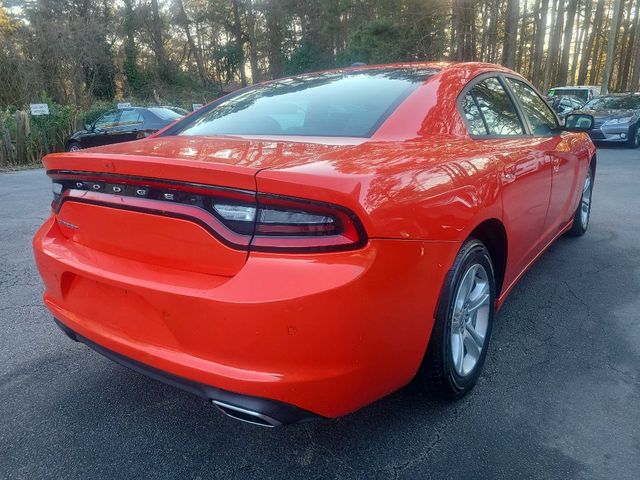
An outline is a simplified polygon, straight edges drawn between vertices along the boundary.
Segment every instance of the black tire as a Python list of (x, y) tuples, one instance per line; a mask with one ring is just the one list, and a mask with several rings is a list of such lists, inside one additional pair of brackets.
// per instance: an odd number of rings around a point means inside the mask
[(630, 128), (629, 135), (629, 137), (626, 144), (628, 148), (638, 148), (640, 145), (640, 135), (639, 124), (637, 124)]
[(81, 149), (82, 148), (79, 142), (73, 141), (71, 142), (69, 142), (67, 146), (67, 150), (68, 152), (77, 151)]
[(586, 214), (586, 222), (582, 210), (583, 210), (584, 196), (584, 185), (581, 197), (574, 215), (572, 227), (566, 234), (570, 236), (577, 237), (584, 235), (588, 228), (590, 217), (592, 199), (593, 185), (595, 176), (593, 166), (590, 166), (588, 172), (588, 176), (585, 180), (585, 186), (588, 177), (590, 184), (589, 183), (588, 202), (588, 210)]
[[(422, 364), (413, 382), (418, 389), (438, 399), (453, 400), (460, 398), (473, 388), (479, 377), (485, 360), (493, 323), (496, 296), (494, 271), (490, 255), (483, 243), (476, 239), (471, 238), (465, 242), (459, 252), (450, 271), (447, 276), (442, 290), (434, 325), (426, 353)], [(489, 290), (489, 297), (487, 326), (481, 351), (473, 368), (463, 376), (456, 371), (453, 358), (452, 333), (454, 326), (453, 314), (456, 295), (464, 277), (476, 265), (482, 266), (487, 275)]]

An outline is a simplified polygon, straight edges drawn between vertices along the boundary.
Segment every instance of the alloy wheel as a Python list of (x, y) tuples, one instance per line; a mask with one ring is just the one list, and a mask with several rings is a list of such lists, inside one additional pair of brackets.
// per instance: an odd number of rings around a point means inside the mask
[(588, 225), (590, 214), (591, 199), (592, 187), (592, 179), (591, 170), (589, 170), (586, 177), (581, 199), (581, 212), (580, 216), (582, 228), (586, 229)]
[(451, 352), (454, 368), (457, 374), (462, 377), (469, 375), (477, 364), (483, 350), (489, 323), (490, 307), (490, 286), (487, 272), (481, 264), (472, 264), (463, 276), (456, 291), (451, 322)]

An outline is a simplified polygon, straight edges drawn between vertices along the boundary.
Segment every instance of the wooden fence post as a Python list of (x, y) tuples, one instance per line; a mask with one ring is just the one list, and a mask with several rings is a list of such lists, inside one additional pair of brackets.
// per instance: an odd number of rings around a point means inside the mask
[(16, 111), (15, 115), (16, 129), (16, 157), (15, 155), (16, 164), (23, 165), (28, 163), (27, 146), (26, 138), (28, 133), (28, 116), (26, 112), (22, 111)]
[(8, 126), (6, 122), (6, 117), (0, 113), (0, 166), (7, 166), (11, 165), (15, 163), (15, 157), (14, 153), (15, 151), (12, 144)]

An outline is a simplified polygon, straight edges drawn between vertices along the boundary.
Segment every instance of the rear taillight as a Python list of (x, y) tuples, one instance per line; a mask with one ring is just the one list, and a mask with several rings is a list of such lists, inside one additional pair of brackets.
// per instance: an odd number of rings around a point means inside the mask
[(213, 211), (231, 229), (239, 233), (253, 232), (251, 250), (273, 250), (324, 251), (357, 248), (363, 245), (366, 240), (364, 230), (356, 216), (349, 211), (339, 206), (287, 197), (262, 194), (257, 194), (257, 205), (240, 204), (235, 202), (225, 202), (223, 198), (216, 198), (213, 204)]
[(225, 243), (236, 248), (264, 251), (318, 252), (354, 249), (363, 246), (367, 240), (365, 231), (357, 216), (347, 209), (337, 205), (282, 196), (264, 194), (195, 184), (109, 175), (49, 172), (53, 179), (54, 200), (52, 206), (57, 211), (66, 200), (110, 205), (116, 207), (191, 219), (200, 224)]

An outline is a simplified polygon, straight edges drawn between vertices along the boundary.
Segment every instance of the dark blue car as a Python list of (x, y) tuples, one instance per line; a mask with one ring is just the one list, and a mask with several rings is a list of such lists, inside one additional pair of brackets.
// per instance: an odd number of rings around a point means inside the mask
[(143, 138), (163, 128), (188, 113), (187, 111), (176, 107), (162, 107), (129, 107), (110, 111), (102, 115), (91, 125), (85, 125), (85, 129), (76, 132), (66, 141), (66, 151), (75, 151), (86, 148), (109, 144), (124, 142)]

